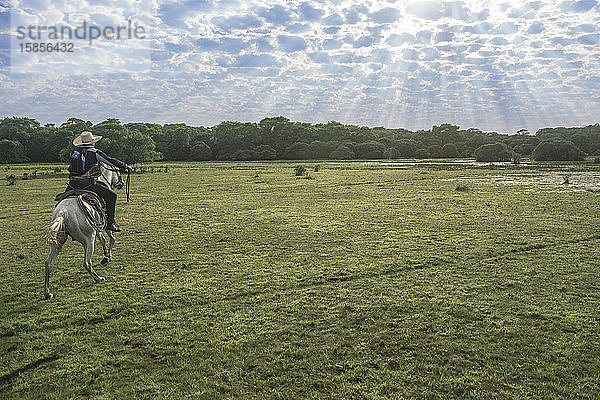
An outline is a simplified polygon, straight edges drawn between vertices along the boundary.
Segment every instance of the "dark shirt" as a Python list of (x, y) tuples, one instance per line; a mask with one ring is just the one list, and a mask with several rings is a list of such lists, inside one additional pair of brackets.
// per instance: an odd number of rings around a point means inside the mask
[(92, 168), (96, 166), (101, 162), (110, 166), (123, 170), (127, 168), (127, 164), (117, 159), (111, 157), (106, 154), (92, 145), (83, 145), (76, 148), (72, 151), (69, 169), (70, 177), (80, 176), (88, 172)]

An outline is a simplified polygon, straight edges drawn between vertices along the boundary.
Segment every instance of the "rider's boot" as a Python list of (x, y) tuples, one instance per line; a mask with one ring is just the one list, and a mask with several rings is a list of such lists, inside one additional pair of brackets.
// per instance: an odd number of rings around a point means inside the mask
[(107, 230), (115, 232), (120, 232), (123, 230), (113, 222), (107, 224), (106, 229)]

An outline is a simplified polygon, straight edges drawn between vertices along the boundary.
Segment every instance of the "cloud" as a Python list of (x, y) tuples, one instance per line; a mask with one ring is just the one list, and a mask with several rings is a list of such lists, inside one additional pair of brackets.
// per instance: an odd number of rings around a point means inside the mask
[(421, 31), (417, 32), (416, 37), (416, 41), (420, 43), (427, 44), (431, 43), (431, 38), (433, 34), (431, 31), (423, 30), (425, 31)]
[(343, 24), (343, 20), (341, 16), (339, 14), (335, 13), (334, 13), (322, 19), (321, 22), (325, 25), (329, 25), (338, 26)]
[(596, 32), (596, 25), (592, 24), (580, 24), (580, 25), (569, 27), (569, 32), (572, 33), (589, 33)]
[(452, 1), (454, 2), (443, 3), (444, 9), (444, 15), (450, 18), (459, 20), (466, 21), (470, 19), (470, 10), (466, 7), (464, 2), (460, 1)]
[(285, 31), (292, 33), (297, 34), (306, 32), (311, 29), (311, 28), (310, 24), (295, 23), (286, 27)]
[(261, 53), (270, 52), (270, 51), (274, 50), (274, 46), (271, 44), (271, 40), (268, 38), (262, 37), (258, 37), (253, 39), (249, 42), (250, 45), (255, 47), (257, 51)]
[(438, 50), (434, 48), (423, 48), (422, 47), (421, 52), (423, 55), (423, 60), (429, 61), (434, 60), (439, 58), (440, 54)]
[(509, 44), (509, 42), (507, 39), (500, 37), (494, 37), (488, 42), (494, 45), (501, 46), (503, 46)]
[(419, 57), (419, 52), (413, 49), (406, 49), (402, 51), (402, 58), (405, 60), (417, 60)]
[(543, 50), (538, 53), (537, 54), (538, 57), (545, 58), (564, 58), (566, 53), (562, 50), (554, 50), (546, 49), (548, 50)]
[(449, 32), (440, 32), (436, 34), (434, 41), (435, 43), (446, 42), (451, 42), (454, 38), (454, 34)]
[(275, 24), (282, 25), (286, 25), (290, 22), (292, 18), (289, 10), (284, 7), (280, 5), (276, 5), (268, 9), (262, 9), (257, 12), (257, 15), (263, 18), (268, 22)]
[(327, 50), (333, 50), (341, 48), (343, 46), (343, 42), (339, 40), (335, 39), (328, 39), (323, 42), (323, 43), (322, 47)]
[(351, 24), (355, 24), (359, 23), (362, 19), (361, 14), (368, 14), (368, 8), (363, 5), (354, 5), (349, 8), (343, 10), (343, 13), (346, 18), (347, 23)]
[(584, 35), (577, 38), (577, 42), (587, 45), (594, 45), (598, 43), (600, 39), (600, 34), (587, 34), (589, 35)]
[(496, 33), (501, 34), (510, 35), (518, 32), (519, 28), (520, 27), (516, 24), (511, 22), (506, 22), (502, 23), (497, 27), (495, 31)]
[(400, 16), (400, 12), (397, 8), (388, 7), (379, 10), (371, 14), (370, 13), (370, 17), (374, 22), (382, 24), (391, 23), (396, 22)]
[(468, 32), (476, 34), (480, 34), (490, 32), (493, 28), (493, 26), (488, 22), (481, 22), (481, 23), (471, 26), (467, 26), (463, 27), (463, 32)]
[(177, 27), (184, 26), (185, 17), (193, 17), (199, 13), (209, 11), (213, 8), (213, 4), (208, 0), (200, 0), (194, 1), (193, 0), (180, 2), (174, 1), (165, 2), (159, 5), (157, 16), (167, 25)]
[(372, 36), (362, 36), (357, 39), (353, 42), (353, 46), (354, 48), (367, 47), (371, 46), (377, 43), (378, 39), (376, 37)]
[(376, 49), (371, 52), (371, 53), (370, 57), (372, 62), (379, 63), (387, 64), (391, 62), (393, 58), (393, 53), (390, 51), (386, 49)]
[(544, 32), (545, 28), (542, 22), (535, 22), (533, 23), (532, 23), (527, 31), (528, 34), (538, 34)]
[(408, 13), (424, 19), (433, 20), (439, 20), (442, 16), (442, 11), (439, 2), (433, 1), (425, 1), (423, 2), (418, 2), (412, 3), (407, 5), (406, 10)]
[(551, 44), (555, 46), (558, 45), (562, 46), (566, 46), (571, 44), (575, 41), (569, 38), (561, 37), (553, 37), (550, 41)]
[(251, 54), (239, 55), (241, 56), (236, 57), (235, 62), (230, 66), (235, 67), (245, 67), (258, 68), (274, 66), (278, 62), (274, 56), (267, 54), (258, 54), (260, 55)]
[(559, 4), (560, 9), (565, 12), (570, 12), (579, 13), (586, 12), (590, 10), (595, 7), (598, 3), (594, 0), (583, 0), (579, 1), (565, 1)]
[(295, 52), (304, 50), (308, 47), (305, 41), (302, 37), (296, 36), (279, 35), (277, 38), (278, 46), (279, 44), (279, 49), (285, 52)]
[(342, 28), (338, 27), (326, 27), (328, 28), (324, 28), (323, 31), (326, 34), (334, 35), (337, 34), (340, 30)]
[[(113, 109), (119, 116), (150, 117), (157, 120), (195, 118), (186, 122), (206, 124), (228, 118), (258, 119), (276, 110), (298, 120), (331, 119), (352, 115), (350, 122), (367, 121), (377, 124), (419, 124), (447, 117), (486, 129), (487, 120), (502, 121), (515, 110), (535, 116), (541, 107), (562, 116), (561, 93), (581, 105), (568, 112), (592, 115), (600, 114), (600, 103), (588, 100), (600, 98), (600, 88), (588, 84), (600, 69), (600, 57), (594, 52), (600, 41), (597, 13), (600, 9), (597, 1), (526, 1), (477, 2), (473, 0), (390, 0), (356, 3), (340, 0), (271, 0), (198, 0), (164, 0), (145, 14), (143, 24), (152, 28), (152, 60), (157, 67), (130, 87), (96, 74), (93, 82), (72, 80), (68, 86), (55, 79), (37, 80), (40, 89), (34, 94), (32, 82), (1, 74), (0, 94), (5, 101), (0, 107), (2, 113), (30, 111), (35, 115), (54, 119), (61, 102), (50, 111), (49, 105), (60, 96), (41, 98), (39, 93), (59, 93), (71, 102), (81, 98), (70, 94), (86, 88), (99, 95), (135, 91), (140, 100), (136, 107), (102, 105), (103, 113), (93, 111), (95, 104), (82, 102), (85, 111), (97, 116)], [(86, 0), (84, 14), (97, 23), (136, 18), (143, 14), (133, 10), (139, 1)], [(17, 0), (16, 4), (27, 2), (29, 9), (15, 12), (24, 23), (47, 21), (50, 15), (68, 19), (50, 0)], [(137, 52), (141, 45), (130, 43), (104, 43), (91, 49), (99, 60), (122, 59)], [(403, 106), (391, 105), (399, 92), (403, 97)], [(353, 113), (358, 104), (370, 104), (360, 113)], [(79, 69), (88, 68), (69, 58)], [(497, 109), (507, 110), (506, 114), (490, 112)], [(152, 104), (141, 112), (140, 104)], [(508, 126), (510, 122), (498, 122), (499, 126)]]
[(323, 16), (325, 12), (312, 6), (309, 2), (302, 2), (298, 7), (299, 13), (304, 20), (309, 21), (317, 21)]
[(402, 33), (398, 34), (392, 34), (386, 39), (386, 43), (393, 47), (400, 46), (405, 43), (410, 43), (414, 41), (415, 39), (416, 38), (412, 35), (408, 33)]
[(328, 53), (324, 52), (317, 52), (315, 53), (310, 53), (309, 55), (310, 59), (317, 63), (321, 64), (325, 64), (330, 62), (330, 58)]
[(539, 1), (532, 1), (525, 4), (525, 8), (532, 10), (538, 10), (542, 8), (544, 4), (543, 2)]
[(262, 21), (253, 15), (236, 15), (228, 17), (217, 16), (212, 18), (211, 22), (219, 29), (228, 32), (234, 30), (246, 30), (252, 28), (257, 28), (262, 26)]

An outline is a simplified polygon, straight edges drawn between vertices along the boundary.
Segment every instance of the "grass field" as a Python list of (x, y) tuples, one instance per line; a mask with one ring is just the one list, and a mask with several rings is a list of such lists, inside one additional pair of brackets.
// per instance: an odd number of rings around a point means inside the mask
[[(294, 177), (294, 163), (245, 163), (170, 164), (168, 171), (132, 176), (132, 203), (120, 194), (116, 220), (126, 229), (118, 235), (112, 265), (100, 267), (101, 251), (96, 249), (94, 269), (108, 280), (97, 285), (82, 267), (82, 246), (68, 241), (51, 276), (52, 301), (43, 300), (43, 265), (48, 249), (44, 239), (56, 193), (63, 190), (67, 179), (51, 165), (11, 166), (4, 175), (38, 171), (38, 178), (0, 186), (0, 398), (214, 398), (338, 399), (439, 398), (600, 398), (600, 166), (595, 164), (526, 166), (413, 165), (403, 166), (374, 163), (321, 163), (318, 173), (307, 163), (310, 179)], [(562, 171), (570, 174), (571, 185), (562, 184)]]

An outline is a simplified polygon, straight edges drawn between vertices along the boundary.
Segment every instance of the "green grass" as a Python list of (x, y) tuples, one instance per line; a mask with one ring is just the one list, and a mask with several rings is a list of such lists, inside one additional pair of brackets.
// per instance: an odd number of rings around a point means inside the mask
[(55, 171), (56, 165), (12, 166), (4, 174), (47, 170), (46, 179), (20, 180), (12, 187), (0, 182), (0, 398), (278, 398), (282, 399), (341, 398), (385, 399), (392, 398), (600, 398), (600, 196), (575, 184), (567, 187), (551, 175), (553, 170), (600, 172), (600, 166), (592, 164), (488, 167), (430, 165), (398, 169), (357, 163), (321, 164), (319, 172), (313, 172), (314, 163), (305, 163), (312, 179), (297, 179), (293, 169), (298, 163), (246, 163), (169, 164), (170, 171), (132, 176), (132, 203), (125, 203), (121, 192), (116, 218), (126, 230), (118, 235), (112, 265), (100, 267), (101, 251), (96, 249), (94, 269), (108, 280), (97, 285), (82, 267), (83, 248), (69, 240), (51, 276), (52, 301), (43, 300), (43, 265), (48, 249), (44, 240), (56, 193), (63, 190), (66, 177)]

